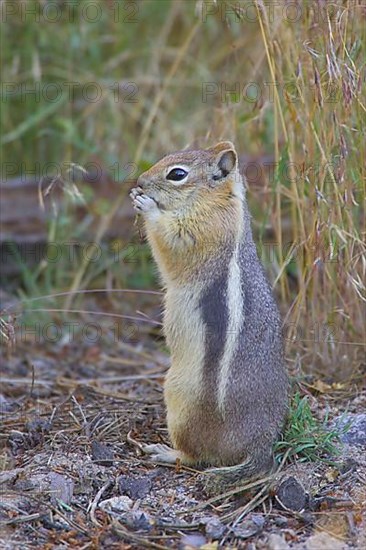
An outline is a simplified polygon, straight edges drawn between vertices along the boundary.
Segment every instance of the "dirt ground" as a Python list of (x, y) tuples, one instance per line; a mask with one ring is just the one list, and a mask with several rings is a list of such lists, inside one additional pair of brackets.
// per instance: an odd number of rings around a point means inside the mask
[[(158, 331), (147, 326), (135, 341), (131, 329), (127, 337), (116, 339), (110, 330), (94, 341), (77, 334), (50, 342), (40, 341), (35, 332), (23, 335), (11, 349), (4, 345), (1, 349), (1, 417), (0, 520), (1, 524), (0, 547), (6, 549), (69, 549), (170, 548), (193, 549), (235, 548), (284, 550), (290, 548), (313, 550), (329, 549), (366, 548), (366, 463), (365, 448), (359, 440), (343, 447), (333, 466), (323, 462), (286, 464), (280, 471), (244, 489), (238, 488), (226, 494), (213, 495), (206, 492), (204, 473), (177, 466), (171, 467), (151, 464), (128, 440), (128, 436), (142, 442), (168, 442), (163, 401), (163, 380), (169, 361)], [(327, 411), (331, 420), (346, 410), (349, 415), (359, 418), (366, 407), (366, 392), (354, 387), (350, 390), (310, 395), (313, 408), (321, 418)]]

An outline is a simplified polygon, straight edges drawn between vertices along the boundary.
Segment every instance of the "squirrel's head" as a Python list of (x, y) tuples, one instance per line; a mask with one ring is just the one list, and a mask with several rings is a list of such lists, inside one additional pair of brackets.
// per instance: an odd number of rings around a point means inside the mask
[(138, 178), (137, 185), (141, 187), (146, 194), (155, 200), (162, 209), (169, 210), (178, 209), (200, 198), (204, 199), (209, 196), (213, 199), (215, 194), (222, 197), (233, 195), (242, 199), (244, 194), (243, 183), (238, 168), (238, 160), (234, 145), (229, 141), (223, 141), (210, 148), (197, 150), (185, 150), (176, 152), (164, 157)]

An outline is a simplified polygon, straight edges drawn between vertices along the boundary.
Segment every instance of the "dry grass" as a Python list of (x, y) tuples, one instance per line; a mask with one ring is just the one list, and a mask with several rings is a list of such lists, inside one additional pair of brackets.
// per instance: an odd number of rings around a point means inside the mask
[[(70, 23), (64, 11), (56, 34), (54, 23), (35, 23), (30, 15), (10, 18), (3, 40), (3, 78), (17, 87), (58, 84), (63, 91), (58, 101), (47, 102), (41, 94), (39, 101), (31, 95), (12, 94), (3, 105), (3, 158), (16, 165), (18, 173), (23, 171), (19, 158), (30, 171), (36, 158), (42, 168), (53, 161), (61, 165), (97, 163), (121, 184), (115, 201), (99, 212), (90, 211), (86, 228), (97, 223), (96, 242), (101, 243), (111, 220), (127, 199), (127, 191), (136, 174), (166, 152), (193, 144), (204, 145), (225, 137), (236, 141), (248, 179), (248, 198), (253, 214), (255, 231), (284, 314), (288, 350), (296, 376), (306, 371), (341, 379), (358, 379), (364, 347), (365, 257), (364, 197), (365, 167), (364, 127), (365, 111), (364, 75), (365, 65), (365, 7), (359, 1), (307, 2), (299, 4), (296, 12), (284, 2), (206, 1), (158, 1), (125, 3), (117, 18), (108, 2), (100, 2), (101, 18), (93, 24), (81, 16)], [(117, 263), (107, 262), (102, 270), (93, 271), (85, 256), (80, 265), (70, 267), (57, 287), (44, 274), (50, 266), (42, 267), (38, 293), (77, 291), (94, 285), (121, 288), (127, 282)], [(73, 208), (68, 207), (57, 225), (50, 228), (50, 237), (57, 239), (73, 234)], [(97, 101), (87, 101), (81, 90), (95, 82), (102, 95)], [(78, 82), (73, 102), (66, 94), (65, 82)], [(75, 295), (69, 294), (63, 307), (69, 310)], [(253, 176), (253, 162), (261, 177)], [(46, 1), (35, 3), (44, 10)], [(41, 292), (44, 279), (50, 284)], [(151, 272), (151, 264), (145, 265), (145, 271)]]
[[(160, 336), (160, 296), (151, 290), (157, 284), (151, 259), (134, 226), (129, 228), (130, 242), (106, 243), (106, 235), (116, 213), (123, 209), (136, 176), (167, 152), (189, 146), (205, 146), (223, 138), (235, 141), (248, 184), (248, 196), (258, 248), (273, 283), (283, 313), (289, 365), (310, 400), (312, 412), (322, 421), (329, 407), (333, 419), (347, 408), (356, 413), (364, 407), (365, 397), (356, 386), (364, 383), (365, 257), (365, 108), (366, 10), (362, 0), (308, 1), (296, 3), (237, 0), (95, 0), (100, 16), (92, 23), (82, 11), (84, 3), (58, 2), (60, 19), (56, 24), (41, 18), (48, 1), (2, 2), (11, 7), (2, 32), (2, 75), (4, 83), (2, 109), (2, 158), (4, 178), (35, 172), (40, 181), (45, 172), (63, 183), (64, 198), (48, 227), (48, 242), (90, 241), (91, 231), (104, 250), (100, 263), (78, 255), (74, 261), (42, 262), (33, 269), (21, 264), (19, 316), (9, 306), (0, 322), (0, 336), (9, 349), (1, 354), (2, 429), (0, 433), (4, 539), (20, 547), (64, 545), (71, 548), (120, 548), (123, 540), (133, 548), (179, 547), (184, 534), (203, 529), (202, 515), (214, 515), (230, 527), (219, 539), (224, 544), (247, 544), (235, 530), (253, 509), (265, 519), (268, 533), (284, 533), (284, 514), (291, 545), (295, 536), (301, 546), (330, 510), (309, 511), (311, 518), (277, 508), (269, 477), (249, 487), (254, 493), (238, 496), (243, 488), (210, 499), (202, 492), (195, 472), (182, 469), (158, 471), (140, 458), (126, 440), (131, 429), (138, 440), (166, 441), (167, 435), (161, 388), (168, 361)], [(309, 492), (327, 507), (334, 496), (336, 523), (341, 516), (350, 523), (343, 537), (355, 544), (364, 505), (362, 457), (358, 469), (348, 474), (329, 472), (325, 464), (294, 464), (284, 470), (301, 478), (302, 467), (309, 480)], [(133, 506), (151, 514), (152, 530), (146, 533), (107, 514), (97, 506), (105, 498), (122, 494), (117, 484), (122, 472), (132, 479), (151, 478), (153, 490)], [(106, 180), (115, 182), (115, 199), (100, 198), (96, 187), (81, 180), (82, 169), (71, 179), (70, 166), (91, 168), (91, 163), (105, 173)], [(75, 493), (69, 504), (56, 500), (49, 476), (56, 473), (75, 483)], [(100, 465), (92, 452), (95, 440), (114, 452), (113, 466)], [(50, 320), (62, 335), (55, 343), (37, 338)], [(82, 330), (94, 321), (104, 334), (96, 343), (89, 343)], [(82, 196), (86, 211), (84, 219), (77, 218), (77, 206)], [(78, 322), (74, 338), (67, 338), (69, 322)], [(27, 323), (31, 335), (22, 338), (19, 323)], [(41, 10), (39, 22), (24, 6)], [(87, 98), (96, 88), (101, 95), (96, 101)], [(56, 85), (61, 91), (58, 98), (49, 100)], [(169, 503), (170, 524), (159, 523), (166, 515)], [(258, 532), (253, 540), (265, 540), (266, 533)], [(52, 209), (51, 192), (43, 204)], [(41, 92), (24, 94), (24, 86)], [(13, 348), (18, 324), (18, 348)], [(116, 336), (117, 321), (123, 338)], [(115, 244), (121, 255), (113, 254)]]

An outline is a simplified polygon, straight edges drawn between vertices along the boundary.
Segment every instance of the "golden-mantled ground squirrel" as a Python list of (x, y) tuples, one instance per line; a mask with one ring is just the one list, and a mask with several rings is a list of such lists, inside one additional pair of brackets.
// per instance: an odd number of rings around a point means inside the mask
[(280, 317), (253, 242), (243, 180), (239, 172), (237, 155), (233, 143), (226, 141), (207, 149), (181, 151), (168, 155), (139, 177), (136, 187), (130, 192), (134, 207), (143, 216), (147, 235), (165, 287), (164, 331), (171, 354), (171, 366), (166, 377), (164, 394), (167, 411), (168, 430), (174, 449), (164, 445), (143, 445), (142, 449), (155, 461), (174, 463), (178, 458), (183, 464), (220, 467), (210, 471), (221, 473), (231, 481), (254, 477), (270, 469), (273, 463), (272, 446), (281, 429), (287, 408), (288, 379), (283, 359)]

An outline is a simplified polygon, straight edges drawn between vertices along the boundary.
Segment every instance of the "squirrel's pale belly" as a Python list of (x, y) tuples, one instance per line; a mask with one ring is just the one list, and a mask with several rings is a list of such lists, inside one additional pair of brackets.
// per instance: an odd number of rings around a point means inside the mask
[(173, 393), (178, 400), (180, 395), (185, 401), (197, 398), (202, 390), (202, 369), (205, 353), (205, 328), (199, 305), (200, 291), (196, 284), (195, 288), (190, 289), (189, 287), (174, 289), (168, 289), (165, 298), (164, 331), (171, 354), (171, 365), (165, 381), (166, 398), (169, 399), (169, 394)]
[(174, 447), (182, 449), (196, 461), (206, 461), (213, 464), (218, 461), (214, 451), (218, 449), (217, 438), (221, 440), (223, 435), (220, 416), (215, 395), (207, 391), (207, 380), (205, 380), (204, 365), (206, 352), (205, 345), (205, 333), (207, 329), (203, 320), (200, 302), (202, 295), (202, 289), (197, 289), (197, 283), (194, 289), (168, 289), (165, 300), (166, 310), (164, 318), (164, 328), (167, 342), (171, 352), (171, 366), (166, 377), (164, 389), (164, 396), (167, 409), (167, 418), (168, 430)]
[(165, 380), (164, 391), (164, 397), (167, 410), (167, 420), (168, 428), (172, 441), (175, 446), (180, 435), (190, 424), (190, 420), (194, 414), (203, 387), (202, 370), (205, 352), (204, 326), (199, 307), (199, 293), (196, 289), (192, 290), (186, 289), (180, 289), (168, 290), (165, 299), (164, 331), (171, 354), (171, 364)]
[(205, 329), (199, 305), (200, 291), (196, 284), (194, 289), (168, 288), (165, 298), (164, 329), (166, 340), (171, 352), (171, 365), (165, 379), (164, 396), (167, 412), (168, 429), (174, 444), (177, 435), (181, 433), (183, 429), (190, 425), (190, 421), (195, 412), (203, 387), (203, 365), (205, 353)]

